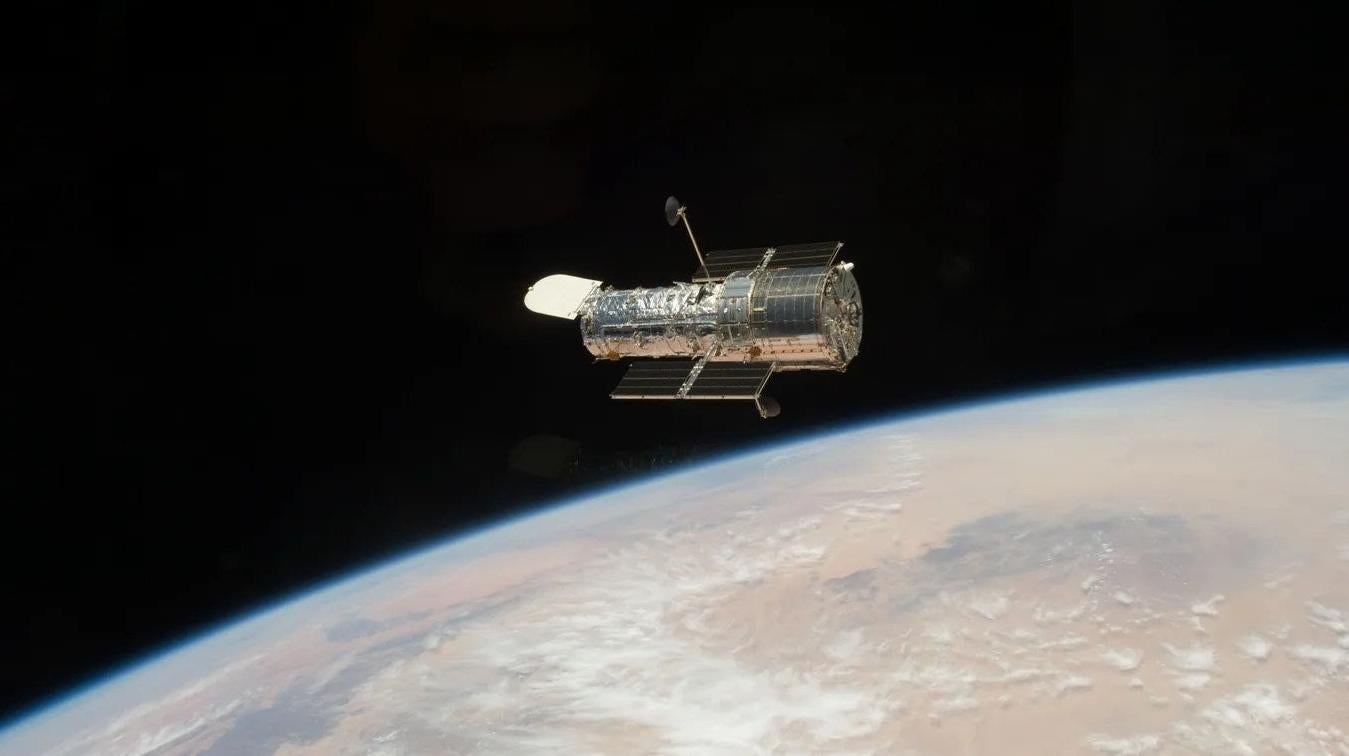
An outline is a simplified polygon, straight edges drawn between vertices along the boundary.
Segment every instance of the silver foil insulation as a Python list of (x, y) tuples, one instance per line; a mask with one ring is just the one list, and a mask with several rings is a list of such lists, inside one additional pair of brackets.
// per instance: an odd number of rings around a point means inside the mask
[(844, 370), (857, 353), (862, 333), (862, 306), (860, 292), (848, 262), (830, 266), (743, 270), (732, 273), (722, 281), (706, 283), (676, 283), (670, 287), (598, 290), (585, 301), (577, 314), (584, 347), (598, 359), (693, 357), (707, 354), (710, 361), (773, 362), (778, 370)]

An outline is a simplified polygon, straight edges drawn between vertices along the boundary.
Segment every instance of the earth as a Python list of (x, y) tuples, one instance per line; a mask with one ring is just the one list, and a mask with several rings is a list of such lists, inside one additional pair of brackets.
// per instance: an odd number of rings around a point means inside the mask
[(874, 753), (1349, 754), (1349, 361), (1259, 367), (1062, 390), (878, 422), (769, 447), (542, 510), (325, 587), (161, 655), (0, 731), (0, 752), (18, 754)]

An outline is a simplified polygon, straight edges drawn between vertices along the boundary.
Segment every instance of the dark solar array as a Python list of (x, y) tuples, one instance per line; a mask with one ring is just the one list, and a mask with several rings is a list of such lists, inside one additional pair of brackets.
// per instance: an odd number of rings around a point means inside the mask
[[(752, 269), (761, 263), (768, 247), (728, 250), (714, 250), (704, 253), (706, 272), (702, 267), (695, 271), (692, 278), (694, 282), (718, 281), (735, 271)], [(806, 267), (831, 265), (843, 242), (830, 242), (777, 246), (768, 267)]]
[(755, 248), (728, 250), (713, 250), (704, 253), (704, 261), (706, 265), (706, 274), (702, 267), (695, 271), (692, 278), (693, 282), (701, 282), (722, 279), (734, 271), (753, 269), (759, 265), (767, 251), (766, 247)]
[(674, 398), (694, 365), (693, 360), (655, 360), (633, 362), (619, 383), (611, 393), (612, 398), (668, 397)]
[(826, 266), (831, 265), (843, 242), (834, 241), (830, 242), (778, 246), (768, 267), (799, 267)]
[[(752, 399), (757, 396), (772, 371), (772, 363), (707, 362), (685, 396), (706, 398), (718, 397)], [(612, 398), (676, 398), (681, 387), (690, 374), (694, 362), (689, 360), (661, 360), (633, 362), (619, 383), (611, 393)]]
[(757, 396), (774, 368), (771, 363), (708, 362), (686, 395), (690, 397), (725, 397), (751, 399)]

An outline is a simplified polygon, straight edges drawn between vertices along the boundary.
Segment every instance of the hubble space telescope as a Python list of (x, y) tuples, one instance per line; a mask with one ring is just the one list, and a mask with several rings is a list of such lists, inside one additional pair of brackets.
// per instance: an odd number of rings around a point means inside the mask
[(563, 274), (545, 276), (526, 292), (523, 304), (536, 313), (579, 321), (583, 345), (597, 361), (635, 359), (610, 395), (613, 399), (680, 400), (752, 400), (762, 418), (777, 416), (780, 410), (776, 401), (761, 392), (773, 372), (805, 370), (844, 371), (858, 352), (862, 333), (862, 302), (851, 262), (836, 262), (842, 241), (702, 252), (689, 225), (686, 208), (671, 196), (665, 206), (666, 221), (672, 226), (683, 223), (700, 265), (690, 281), (657, 288), (614, 289), (600, 281)]

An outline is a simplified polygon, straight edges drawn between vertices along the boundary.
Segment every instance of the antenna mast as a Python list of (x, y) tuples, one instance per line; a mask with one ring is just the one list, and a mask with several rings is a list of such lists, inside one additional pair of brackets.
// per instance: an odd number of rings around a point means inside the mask
[(675, 226), (682, 220), (696, 256), (705, 276), (707, 273), (707, 268), (691, 228), (687, 215), (687, 208), (680, 203), (674, 196), (669, 196), (665, 203), (665, 212), (667, 223), (671, 226)]

